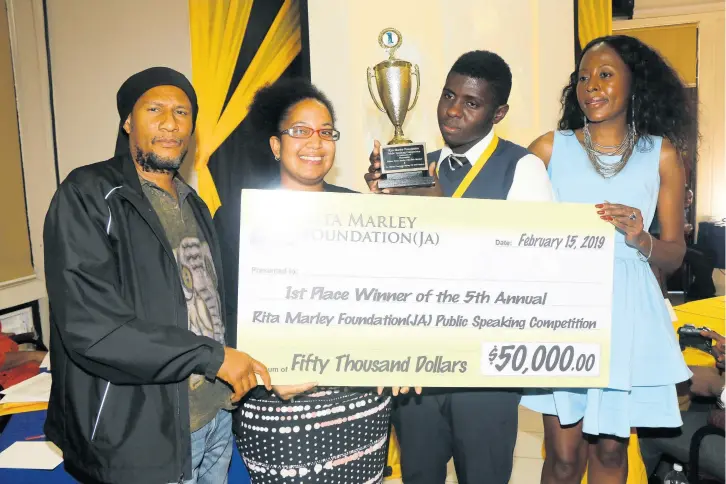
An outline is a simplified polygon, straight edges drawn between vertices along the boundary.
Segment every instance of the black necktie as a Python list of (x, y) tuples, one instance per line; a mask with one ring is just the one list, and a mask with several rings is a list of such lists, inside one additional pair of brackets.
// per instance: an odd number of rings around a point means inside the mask
[(469, 164), (468, 160), (465, 155), (458, 155), (453, 153), (447, 157), (449, 163), (450, 171), (454, 171)]

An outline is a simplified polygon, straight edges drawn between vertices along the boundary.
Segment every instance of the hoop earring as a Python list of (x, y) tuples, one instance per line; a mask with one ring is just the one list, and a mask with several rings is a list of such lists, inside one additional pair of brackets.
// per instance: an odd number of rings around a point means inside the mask
[(278, 156), (273, 155), (275, 160), (278, 162), (280, 161), (280, 157)]

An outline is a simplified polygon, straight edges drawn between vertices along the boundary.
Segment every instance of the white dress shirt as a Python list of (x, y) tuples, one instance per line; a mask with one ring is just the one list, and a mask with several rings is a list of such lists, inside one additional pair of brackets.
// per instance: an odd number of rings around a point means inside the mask
[[(543, 201), (548, 202), (556, 200), (546, 168), (543, 161), (533, 154), (527, 154), (517, 162), (511, 187), (507, 196), (507, 200), (522, 201)], [(494, 131), (492, 131), (464, 154), (473, 169), (481, 156), (494, 139)], [(443, 147), (438, 162), (439, 167), (453, 152), (447, 145)], [(452, 167), (446, 165), (447, 169)], [(448, 160), (449, 165), (452, 160)]]

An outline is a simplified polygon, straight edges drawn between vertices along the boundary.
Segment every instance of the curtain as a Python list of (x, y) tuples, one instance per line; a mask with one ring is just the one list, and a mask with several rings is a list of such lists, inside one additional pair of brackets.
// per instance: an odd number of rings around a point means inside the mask
[[(226, 298), (226, 330), (227, 344), (234, 347), (237, 343), (237, 329), (236, 306), (238, 284), (240, 217), (241, 190), (247, 188), (265, 188), (279, 178), (279, 167), (272, 158), (267, 139), (262, 140), (250, 133), (247, 119), (243, 120), (211, 155), (207, 166), (211, 174), (221, 205), (215, 212), (213, 217), (219, 240), (224, 269), (223, 273)], [(279, 17), (286, 0), (263, 0), (254, 3), (230, 85), (221, 90), (226, 99), (223, 110), (227, 110), (228, 106), (250, 69), (273, 24)], [(281, 76), (299, 77), (304, 75), (305, 55), (298, 55)], [(299, 8), (304, 9), (305, 4), (302, 0)]]
[(698, 33), (698, 24), (682, 24), (680, 25), (673, 25), (620, 30), (616, 33), (634, 37), (658, 51), (677, 72), (687, 87), (697, 87)]
[(612, 34), (612, 0), (577, 0), (578, 24), (577, 26), (578, 30), (580, 47), (583, 48), (587, 43), (596, 38), (603, 36)]
[(298, 3), (293, 0), (285, 0), (248, 68), (226, 104), (228, 91), (248, 24), (253, 4), (253, 0), (189, 0), (193, 81), (199, 101), (199, 112), (196, 129), (196, 150), (194, 168), (197, 175), (198, 191), (213, 215), (222, 204), (208, 165), (211, 155), (245, 118), (249, 104), (256, 91), (265, 84), (274, 82), (287, 68), (299, 53), (301, 48), (300, 14)]

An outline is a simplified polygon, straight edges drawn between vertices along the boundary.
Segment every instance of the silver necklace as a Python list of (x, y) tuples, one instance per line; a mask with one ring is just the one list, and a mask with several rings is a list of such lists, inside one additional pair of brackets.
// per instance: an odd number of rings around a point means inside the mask
[[(593, 141), (589, 128), (587, 119), (585, 116), (583, 131), (583, 142), (586, 153), (596, 172), (606, 179), (615, 176), (624, 168), (632, 153), (636, 142), (636, 132), (634, 123), (629, 124), (626, 134), (620, 144), (615, 146), (609, 146), (601, 145)], [(600, 156), (617, 156), (620, 155), (621, 159), (615, 163), (605, 163), (600, 160)]]

